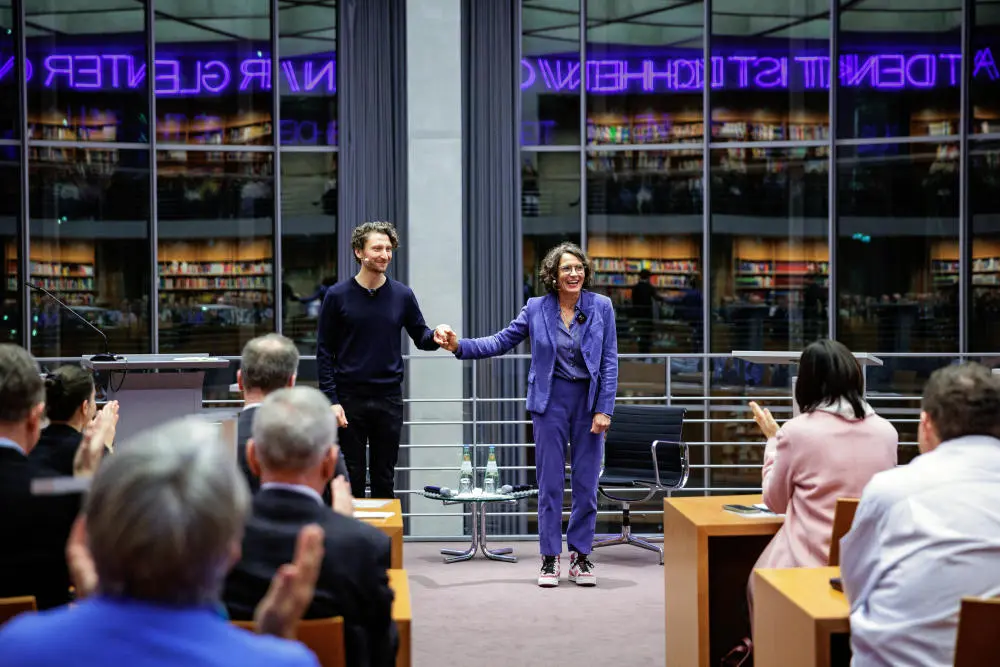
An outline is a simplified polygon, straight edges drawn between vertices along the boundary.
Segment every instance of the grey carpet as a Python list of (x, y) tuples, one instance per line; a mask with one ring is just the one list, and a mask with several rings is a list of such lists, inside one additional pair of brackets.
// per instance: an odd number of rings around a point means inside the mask
[(596, 588), (581, 588), (568, 581), (569, 556), (563, 554), (561, 584), (553, 589), (541, 589), (535, 584), (540, 565), (537, 542), (494, 543), (490, 546), (512, 546), (520, 560), (514, 564), (488, 560), (479, 555), (471, 561), (445, 564), (439, 552), (444, 547), (466, 548), (461, 544), (407, 542), (404, 546), (404, 564), (409, 576), (413, 614), (413, 667), (440, 667), (444, 665), (503, 665), (513, 667), (572, 665), (576, 667), (616, 664), (661, 665), (665, 663), (663, 571), (656, 554), (623, 544), (598, 550), (593, 556), (599, 581)]

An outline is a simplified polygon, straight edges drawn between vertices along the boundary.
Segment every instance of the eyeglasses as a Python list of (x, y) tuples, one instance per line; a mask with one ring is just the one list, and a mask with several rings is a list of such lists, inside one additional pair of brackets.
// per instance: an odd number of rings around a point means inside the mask
[(574, 273), (578, 273), (585, 276), (586, 271), (584, 265), (567, 265), (565, 266), (560, 266), (559, 269), (560, 273), (564, 275), (570, 275)]

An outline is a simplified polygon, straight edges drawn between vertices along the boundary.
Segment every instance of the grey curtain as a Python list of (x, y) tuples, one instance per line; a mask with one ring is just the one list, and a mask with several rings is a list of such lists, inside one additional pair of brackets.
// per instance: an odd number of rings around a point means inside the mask
[[(508, 324), (524, 305), (521, 244), (519, 147), (518, 143), (520, 106), (518, 71), (520, 56), (520, 3), (516, 0), (463, 0), (464, 157), (466, 257), (468, 256), (465, 331), (468, 336), (490, 335)], [(478, 397), (484, 399), (524, 396), (524, 378), (527, 362), (493, 360), (477, 364)], [(478, 421), (522, 420), (525, 415), (523, 403), (485, 401), (476, 405)], [(523, 443), (524, 429), (518, 426), (478, 425), (478, 443)], [(497, 452), (501, 466), (524, 464), (522, 450), (500, 448)], [(493, 529), (502, 532), (523, 530), (524, 522), (513, 521), (511, 517)], [(522, 470), (517, 474), (503, 473), (502, 483), (528, 482)], [(486, 450), (481, 447), (477, 463), (485, 463)]]
[(338, 64), (339, 165), (338, 174), (338, 277), (343, 280), (356, 272), (357, 266), (350, 245), (350, 235), (353, 228), (367, 220), (387, 220), (395, 224), (400, 233), (402, 247), (395, 255), (390, 270), (390, 276), (406, 282), (405, 250), (407, 229), (406, 42), (405, 0), (339, 0)]

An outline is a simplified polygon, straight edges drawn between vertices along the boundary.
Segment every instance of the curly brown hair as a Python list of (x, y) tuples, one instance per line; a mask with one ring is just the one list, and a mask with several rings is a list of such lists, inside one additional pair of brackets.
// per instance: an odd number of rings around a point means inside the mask
[[(351, 243), (354, 250), (363, 252), (367, 241), (370, 234), (376, 233), (385, 234), (389, 239), (393, 250), (398, 248), (399, 243), (397, 230), (392, 223), (385, 221), (370, 221), (362, 224), (355, 228), (352, 233)], [(355, 259), (360, 264), (362, 260), (355, 254)]]
[(584, 289), (590, 286), (592, 271), (589, 259), (584, 251), (576, 244), (569, 242), (563, 242), (550, 250), (545, 256), (540, 266), (539, 277), (549, 293), (557, 291), (559, 271), (559, 265), (562, 255), (568, 253), (577, 257), (583, 265), (585, 273), (583, 285)]

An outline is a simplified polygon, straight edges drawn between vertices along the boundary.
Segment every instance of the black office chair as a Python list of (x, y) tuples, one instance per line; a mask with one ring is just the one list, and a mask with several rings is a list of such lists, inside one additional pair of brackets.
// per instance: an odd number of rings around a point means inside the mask
[[(663, 565), (663, 548), (631, 533), (630, 516), (630, 504), (650, 500), (658, 491), (680, 489), (686, 484), (689, 473), (688, 446), (680, 440), (686, 408), (674, 406), (650, 405), (617, 405), (606, 437), (604, 465), (599, 485), (600, 495), (622, 504), (622, 528), (620, 534), (595, 540), (593, 549), (619, 544), (628, 544), (659, 553), (659, 563)], [(614, 495), (608, 489), (630, 486), (645, 490), (645, 496), (638, 498), (631, 498)]]

